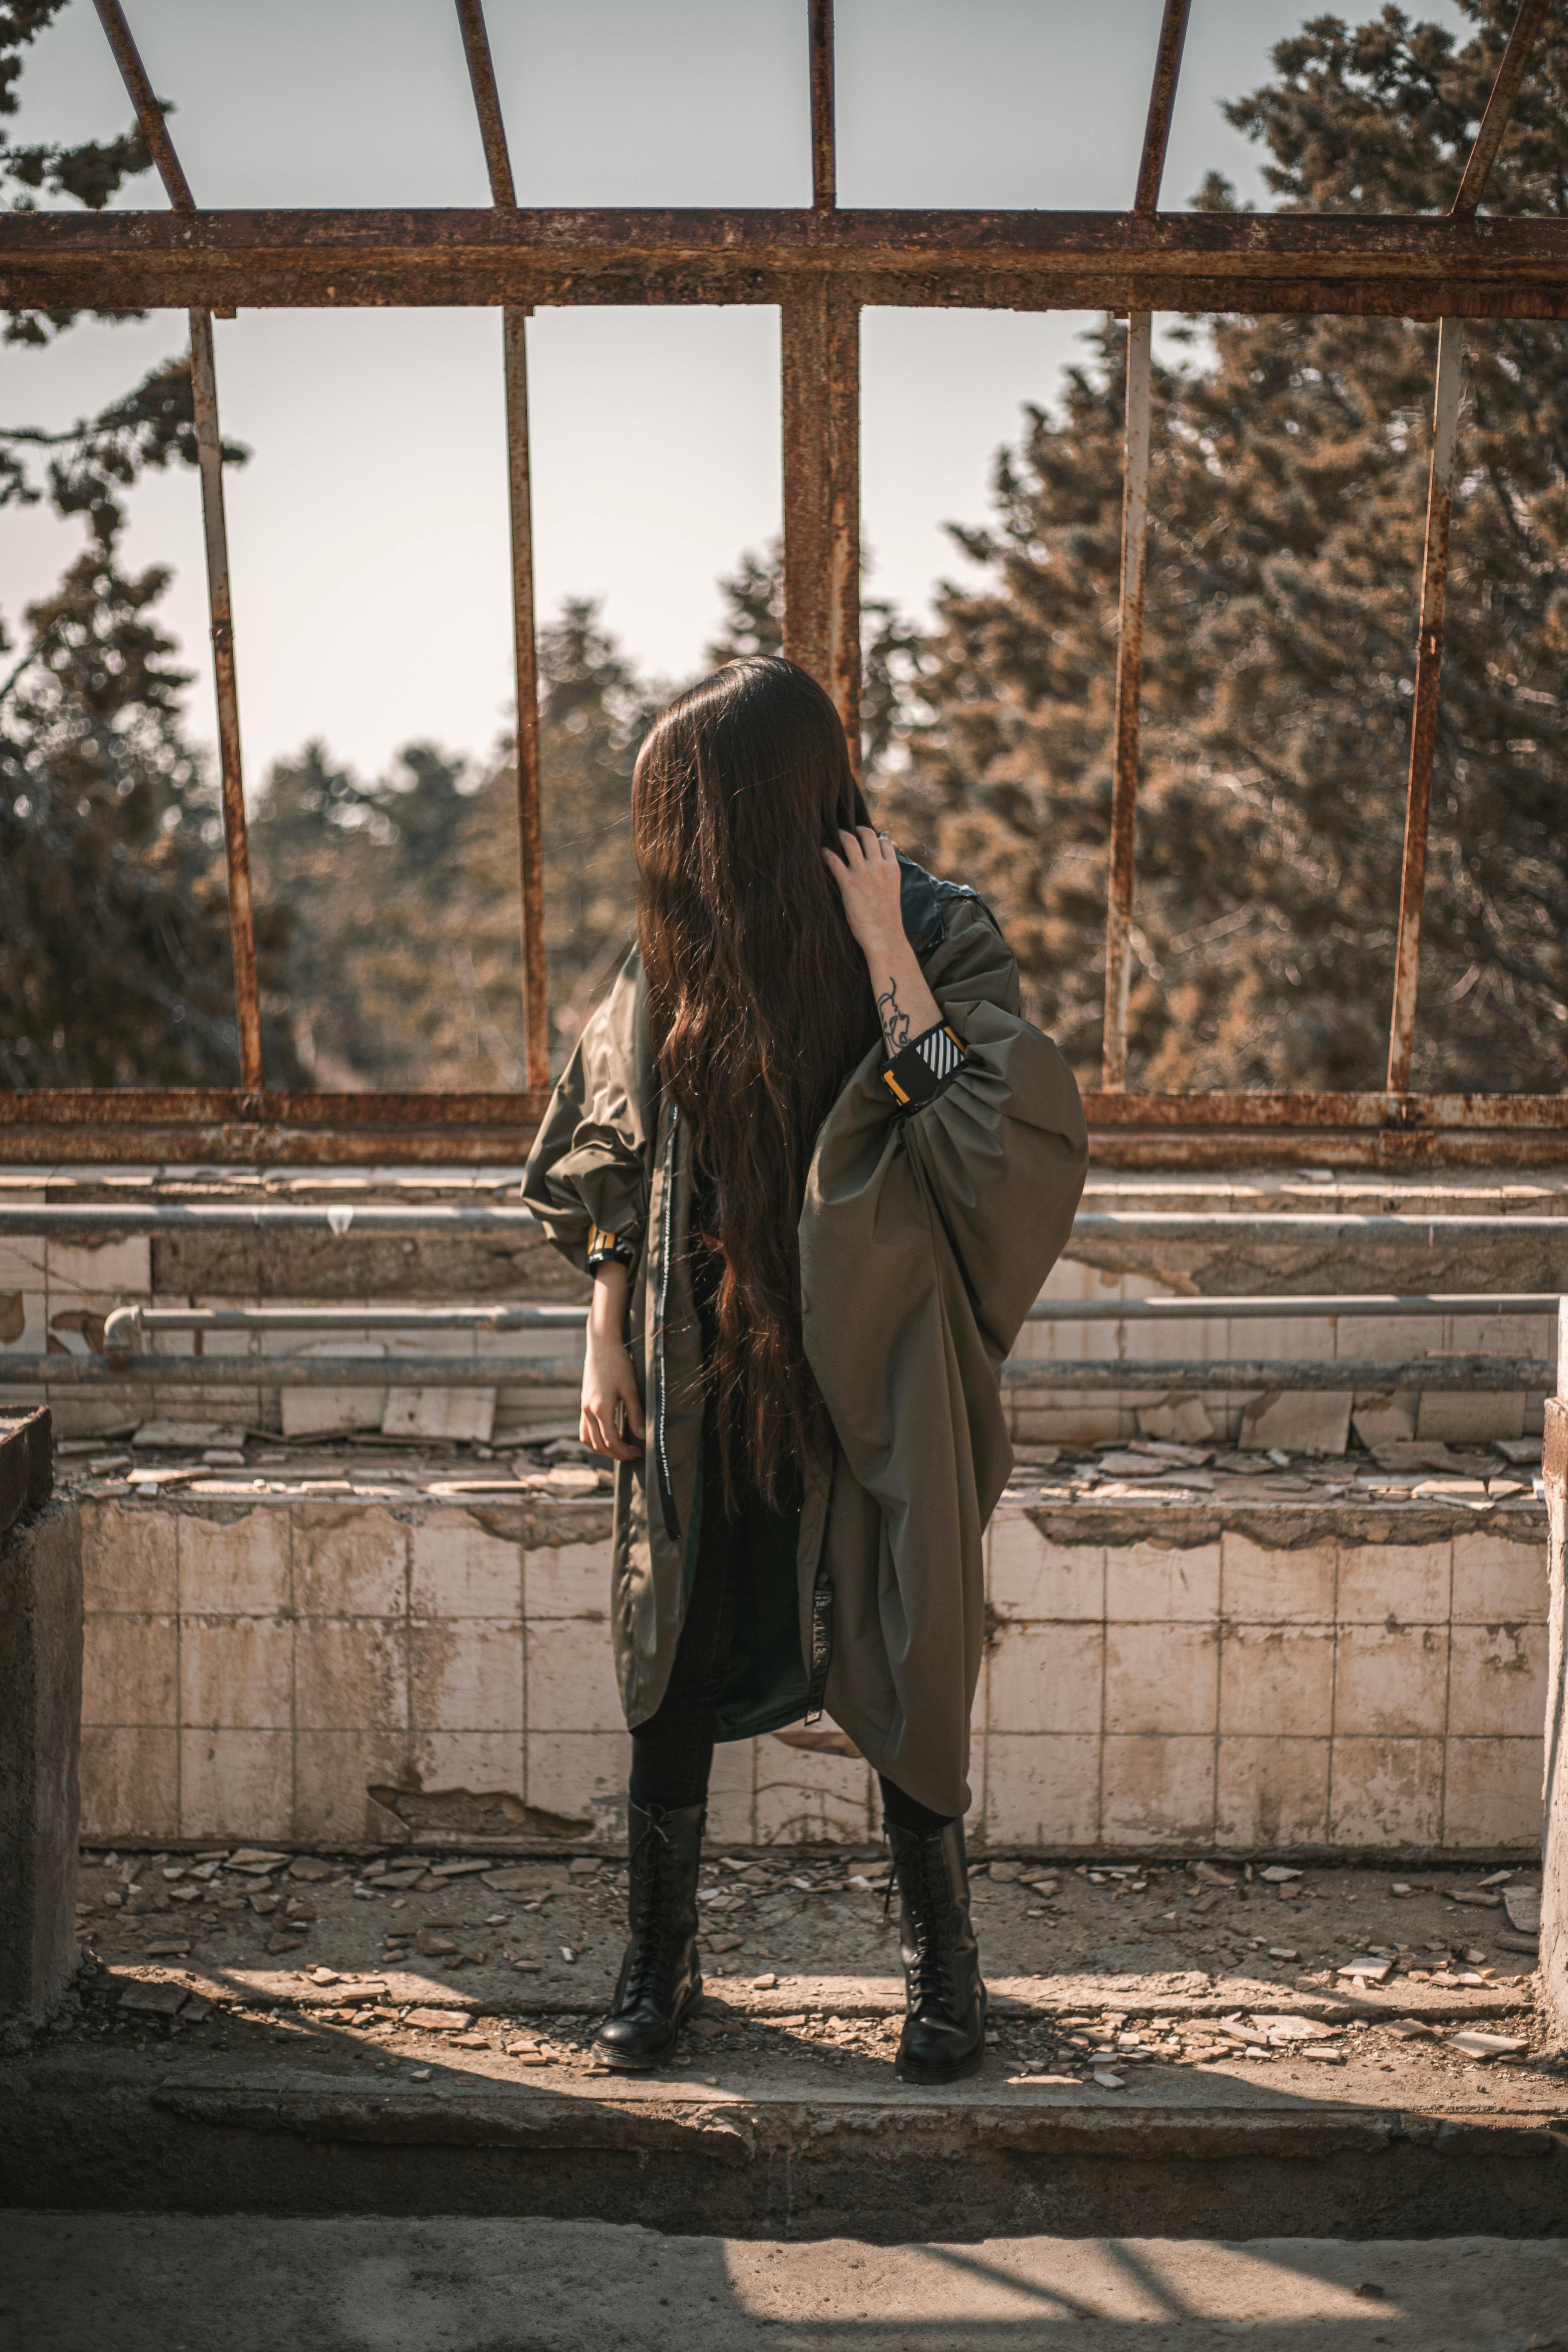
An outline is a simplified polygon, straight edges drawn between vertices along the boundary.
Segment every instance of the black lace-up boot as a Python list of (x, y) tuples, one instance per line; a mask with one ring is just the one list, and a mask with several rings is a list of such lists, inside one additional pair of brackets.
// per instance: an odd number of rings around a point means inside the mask
[(673, 2051), (680, 2023), (702, 1990), (696, 1940), (696, 1894), (706, 1808), (702, 1805), (677, 1809), (628, 1807), (629, 1887), (629, 1938), (610, 2010), (595, 2038), (595, 2053), (602, 2063), (626, 2071), (650, 2070)]
[(906, 2015), (897, 2059), (897, 2073), (907, 2082), (932, 2084), (950, 2082), (978, 2070), (984, 2055), (987, 2000), (971, 1916), (963, 1823), (960, 1818), (924, 1834), (886, 1822), (900, 1902), (901, 1957), (906, 1975)]

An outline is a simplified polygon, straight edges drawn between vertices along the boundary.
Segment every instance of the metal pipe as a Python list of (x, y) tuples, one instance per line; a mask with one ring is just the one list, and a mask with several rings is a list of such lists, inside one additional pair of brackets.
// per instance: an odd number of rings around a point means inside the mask
[(803, 291), (790, 293), (781, 305), (785, 655), (810, 671), (832, 698), (843, 721), (856, 772), (860, 767), (858, 304), (822, 278)]
[(132, 1305), (114, 1309), (105, 1320), (101, 1353), (131, 1349), (142, 1334), (170, 1330), (199, 1332), (301, 1330), (339, 1331), (464, 1328), (505, 1332), (539, 1328), (582, 1328), (589, 1310), (582, 1305), (453, 1305), (433, 1307), (268, 1307), (189, 1309)]
[(1474, 216), (1500, 148), (1529, 64), (1533, 45), (1552, 0), (1523, 0), (1511, 30), (1449, 217), (1461, 220)]
[(835, 47), (833, 0), (808, 0), (814, 210), (827, 213), (836, 208)]
[(1152, 387), (1152, 316), (1146, 311), (1130, 315), (1128, 331), (1124, 480), (1112, 799), (1108, 889), (1102, 1086), (1108, 1092), (1125, 1089), (1144, 611)]
[(1217, 1319), (1314, 1319), (1324, 1317), (1413, 1318), (1488, 1315), (1543, 1315), (1556, 1312), (1556, 1293), (1492, 1293), (1445, 1295), (1335, 1294), (1233, 1297), (1218, 1296), (1083, 1302), (1038, 1299), (1028, 1308), (1026, 1320), (1040, 1322), (1160, 1322)]
[(1133, 208), (1136, 215), (1152, 216), (1157, 210), (1183, 51), (1192, 0), (1165, 0), (1161, 27)]
[(1440, 326), (1420, 616), (1387, 1082), (1390, 1092), (1405, 1092), (1410, 1084), (1448, 565), (1462, 357), (1462, 330), (1458, 320), (1445, 319)]
[[(202, 494), (205, 545), (217, 710), (229, 916), (241, 1083), (246, 1091), (260, 1091), (265, 1085), (243, 775), (212, 314), (207, 308), (190, 309), (190, 363), (195, 435)], [(120, 0), (95, 0), (97, 10), (174, 211), (188, 217), (197, 213), (193, 194), (175, 152)]]
[[(545, 933), (536, 620), (531, 528), (531, 458), (526, 341), (527, 306), (506, 305), (502, 319), (513, 619), (520, 908), (527, 1079), (530, 1094), (547, 1095), (550, 1086), (548, 981)], [(517, 196), (481, 0), (455, 0), (496, 209), (515, 213)]]
[[(1330, 1392), (1365, 1391), (1380, 1393), (1400, 1389), (1502, 1392), (1550, 1392), (1557, 1378), (1553, 1359), (1447, 1358), (1393, 1362), (1372, 1360), (1061, 1360), (1010, 1359), (1002, 1366), (1002, 1381), (1010, 1392), (1035, 1391), (1191, 1391), (1231, 1393), (1272, 1390)], [(55, 1363), (94, 1360), (56, 1358), (47, 1360)]]
[(342, 1357), (139, 1354), (25, 1356), (0, 1351), (0, 1388), (22, 1385), (86, 1387), (152, 1384), (221, 1391), (319, 1387), (367, 1389), (431, 1387), (463, 1389), (509, 1387), (576, 1389), (584, 1373), (582, 1357), (542, 1358)]
[[(501, 1332), (537, 1328), (579, 1328), (588, 1318), (585, 1305), (513, 1305), (421, 1307), (289, 1307), (169, 1308), (135, 1305), (115, 1308), (106, 1319), (100, 1353), (130, 1349), (140, 1335), (162, 1331), (381, 1330), (470, 1328)], [(1404, 1297), (1388, 1294), (1331, 1294), (1274, 1298), (1215, 1297), (1094, 1301), (1037, 1300), (1026, 1312), (1028, 1321), (1068, 1324), (1242, 1319), (1312, 1319), (1336, 1316), (1422, 1318), (1486, 1315), (1556, 1315), (1556, 1293), (1486, 1293)]]
[[(576, 1388), (582, 1377), (582, 1358), (316, 1357), (129, 1354), (121, 1356), (0, 1353), (0, 1387), (120, 1388), (148, 1385), (222, 1391), (310, 1388)], [(1011, 1391), (1196, 1391), (1233, 1392), (1274, 1389), (1321, 1391), (1413, 1388), (1451, 1391), (1552, 1392), (1558, 1375), (1552, 1358), (1436, 1357), (1400, 1362), (1368, 1360), (1081, 1360), (1011, 1359), (1002, 1367), (1002, 1381)]]
[[(0, 1235), (68, 1237), (153, 1235), (178, 1231), (233, 1232), (305, 1231), (327, 1238), (456, 1235), (502, 1238), (542, 1231), (527, 1207), (271, 1202), (56, 1203), (6, 1203), (0, 1195)], [(1086, 1244), (1231, 1242), (1259, 1245), (1337, 1245), (1353, 1243), (1472, 1245), (1499, 1241), (1552, 1243), (1568, 1256), (1568, 1215), (1435, 1215), (1088, 1211), (1078, 1214), (1066, 1249), (1069, 1255)]]

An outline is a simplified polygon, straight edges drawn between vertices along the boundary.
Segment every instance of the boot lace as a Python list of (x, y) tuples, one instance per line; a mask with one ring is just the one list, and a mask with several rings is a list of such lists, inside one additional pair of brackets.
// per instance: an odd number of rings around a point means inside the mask
[[(939, 1839), (921, 1838), (910, 1860), (914, 1864), (904, 1890), (910, 1917), (915, 1960), (909, 1972), (920, 2009), (934, 2003), (946, 2016), (956, 2011), (956, 1990), (952, 1964), (952, 1938), (942, 1931), (950, 1925), (951, 1890)], [(890, 1874), (884, 1898), (884, 1916), (889, 1912), (894, 1879)]]
[[(671, 1842), (658, 1814), (650, 1810), (645, 1817), (647, 1823), (629, 1854), (629, 1872), (633, 1891), (629, 1932), (630, 1952), (623, 1999), (626, 2007), (636, 2007), (649, 1991), (657, 1993), (666, 1955), (664, 1928), (667, 1906), (666, 1867)], [(652, 1855), (652, 1867), (639, 1874), (637, 1864), (650, 1838), (658, 1838), (660, 1849)]]

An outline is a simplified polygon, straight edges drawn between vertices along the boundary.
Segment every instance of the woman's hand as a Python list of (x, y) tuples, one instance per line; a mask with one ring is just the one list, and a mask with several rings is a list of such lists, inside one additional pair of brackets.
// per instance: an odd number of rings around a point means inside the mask
[(822, 853), (840, 892), (851, 932), (870, 963), (885, 945), (903, 940), (900, 873), (897, 852), (889, 838), (867, 825), (854, 831), (841, 830), (842, 856), (826, 849)]
[(864, 952), (889, 1059), (908, 1042), (934, 1026), (942, 1016), (902, 925), (900, 873), (896, 849), (887, 835), (863, 827), (841, 832), (842, 856), (826, 849), (822, 852), (841, 894), (851, 932)]
[[(643, 1413), (633, 1366), (624, 1337), (629, 1285), (628, 1270), (617, 1261), (611, 1261), (595, 1270), (594, 1296), (588, 1322), (580, 1423), (580, 1441), (594, 1452), (623, 1462), (636, 1459), (642, 1451)], [(617, 1427), (617, 1408), (626, 1433)]]

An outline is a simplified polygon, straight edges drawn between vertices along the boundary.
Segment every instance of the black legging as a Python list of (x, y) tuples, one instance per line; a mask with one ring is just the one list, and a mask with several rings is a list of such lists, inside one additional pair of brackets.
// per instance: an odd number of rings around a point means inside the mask
[[(702, 1519), (693, 1584), (669, 1681), (658, 1710), (634, 1731), (630, 1796), (636, 1806), (684, 1809), (705, 1801), (715, 1745), (719, 1704), (736, 1628), (738, 1582), (750, 1570), (743, 1518), (728, 1517), (710, 1415), (704, 1433)], [(879, 1776), (885, 1815), (891, 1824), (923, 1835), (943, 1828), (950, 1818), (921, 1806), (884, 1776)]]

